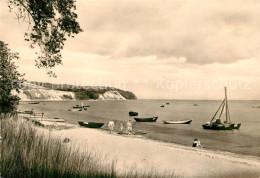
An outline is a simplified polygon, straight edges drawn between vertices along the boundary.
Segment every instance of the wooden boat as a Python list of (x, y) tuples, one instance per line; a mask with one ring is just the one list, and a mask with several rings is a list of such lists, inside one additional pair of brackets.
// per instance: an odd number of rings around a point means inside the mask
[(39, 104), (39, 102), (30, 102), (27, 104)]
[(158, 118), (158, 116), (154, 117), (146, 118), (133, 118), (138, 122), (156, 122), (156, 121)]
[(82, 111), (82, 109), (70, 109), (67, 111)]
[(129, 116), (138, 116), (138, 112), (130, 111), (129, 114)]
[(193, 104), (193, 106), (198, 106), (198, 104)]
[(88, 122), (78, 121), (79, 125), (84, 127), (91, 128), (101, 128), (105, 123), (92, 122)]
[(32, 109), (31, 111), (27, 111), (19, 112), (23, 114), (28, 114), (32, 115), (33, 113)]
[(234, 124), (233, 129), (239, 129), (241, 125), (241, 123), (237, 124)]
[(84, 109), (88, 107), (90, 107), (90, 105), (86, 105), (82, 106), (76, 105), (77, 106), (73, 106), (73, 108), (78, 109), (82, 109), (83, 108)]
[(166, 103), (166, 105), (169, 105), (171, 103)]
[(193, 121), (191, 120), (167, 120), (162, 122), (164, 122), (164, 124), (189, 124)]
[[(226, 130), (239, 129), (241, 125), (241, 123), (237, 124), (231, 122), (228, 106), (227, 95), (226, 86), (225, 89), (225, 97), (221, 104), (214, 115), (210, 122), (208, 122), (202, 125), (202, 126), (204, 129), (221, 130)], [(223, 122), (221, 121), (221, 117), (224, 110), (225, 108), (225, 121)], [(216, 117), (218, 113), (219, 113), (219, 115), (220, 116)], [(220, 113), (219, 112), (220, 110)]]
[(75, 109), (82, 109), (87, 110), (87, 107), (90, 107), (90, 105), (83, 105), (83, 102), (81, 102), (81, 105), (78, 105), (78, 104), (72, 107)]
[(260, 105), (256, 106), (252, 106), (252, 108), (260, 108)]

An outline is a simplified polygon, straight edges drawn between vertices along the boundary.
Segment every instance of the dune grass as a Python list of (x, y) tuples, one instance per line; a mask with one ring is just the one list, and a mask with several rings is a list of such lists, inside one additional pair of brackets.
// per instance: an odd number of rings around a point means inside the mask
[(62, 178), (71, 177), (86, 177), (93, 178), (91, 177), (112, 178), (117, 177), (130, 178), (171, 177), (177, 177), (172, 174), (168, 174), (160, 175), (153, 169), (147, 172), (142, 172), (134, 170), (125, 170), (125, 173), (117, 175), (115, 169), (117, 163), (113, 160), (106, 164), (94, 151), (80, 152), (79, 149), (74, 146), (64, 142), (62, 140), (40, 131), (30, 122), (18, 119), (1, 119), (1, 134), (2, 138), (1, 149), (1, 177), (53, 177), (57, 178), (62, 177)]
[(2, 146), (1, 169), (1, 173), (3, 177), (105, 177), (109, 177), (111, 178), (116, 177), (113, 164), (105, 166), (101, 166), (96, 158), (90, 153), (80, 154), (75, 148), (67, 146), (61, 139), (54, 138), (50, 135), (42, 134), (44, 133), (39, 134), (35, 127), (29, 122), (11, 119), (2, 119)]

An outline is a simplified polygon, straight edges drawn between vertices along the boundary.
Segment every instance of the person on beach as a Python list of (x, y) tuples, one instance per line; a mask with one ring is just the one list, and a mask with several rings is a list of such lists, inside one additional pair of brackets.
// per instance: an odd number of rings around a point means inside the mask
[(120, 124), (120, 133), (123, 133), (124, 126), (122, 122)]
[(195, 137), (192, 147), (202, 147), (199, 140), (196, 138)]
[(130, 135), (132, 131), (132, 124), (130, 119), (126, 124), (127, 128), (128, 135)]
[(34, 113), (33, 107), (31, 110), (30, 117), (32, 117)]
[(114, 121), (109, 121), (108, 124), (108, 126), (111, 134), (114, 130)]

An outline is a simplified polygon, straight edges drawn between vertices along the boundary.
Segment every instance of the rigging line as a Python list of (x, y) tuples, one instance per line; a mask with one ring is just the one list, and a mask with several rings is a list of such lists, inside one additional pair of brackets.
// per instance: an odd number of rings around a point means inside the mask
[(214, 119), (222, 105), (224, 104), (225, 100), (226, 99), (224, 99), (216, 112), (210, 122), (211, 123)]
[(224, 103), (220, 113), (219, 118), (221, 118), (221, 116), (225, 107), (225, 103)]

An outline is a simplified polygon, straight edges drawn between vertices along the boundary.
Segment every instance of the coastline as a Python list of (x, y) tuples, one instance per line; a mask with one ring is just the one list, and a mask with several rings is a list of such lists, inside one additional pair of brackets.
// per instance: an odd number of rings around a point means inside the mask
[(124, 136), (114, 133), (110, 134), (107, 130), (97, 130), (77, 127), (72, 129), (60, 130), (53, 130), (52, 133), (57, 136), (64, 138), (68, 138), (71, 140), (71, 144), (80, 146), (78, 147), (83, 150), (87, 148), (91, 148), (96, 151), (100, 152), (107, 157), (107, 160), (117, 160), (116, 169), (119, 173), (126, 169), (130, 169), (150, 171), (151, 169), (155, 169), (161, 173), (166, 173), (174, 172), (174, 175), (188, 177), (222, 177), (220, 176), (229, 177), (233, 176), (240, 177), (260, 177), (260, 160), (258, 157), (242, 155), (228, 152), (216, 151), (206, 149), (194, 148), (181, 145), (154, 140), (149, 139), (145, 137), (132, 135), (128, 136)]
[[(247, 112), (251, 111), (252, 107), (241, 111), (234, 115), (237, 120), (243, 122), (242, 129), (233, 131), (221, 132), (210, 131), (201, 129), (201, 125), (208, 116), (211, 115), (211, 110), (216, 102), (200, 102), (198, 107), (194, 107), (192, 102), (175, 102), (163, 109), (157, 108), (160, 103), (151, 101), (150, 100), (146, 101), (141, 100), (135, 101), (101, 101), (96, 100), (94, 101), (85, 101), (84, 103), (92, 106), (85, 112), (71, 112), (67, 110), (76, 104), (81, 104), (77, 101), (55, 101), (41, 102), (37, 105), (22, 104), (19, 108), (22, 111), (30, 110), (33, 108), (36, 113), (44, 111), (44, 119), (60, 118), (71, 124), (78, 125), (78, 120), (93, 122), (102, 122), (106, 123), (110, 120), (114, 120), (117, 129), (119, 128), (120, 122), (124, 123), (130, 119), (133, 120), (133, 118), (128, 116), (128, 111), (133, 110), (138, 111), (142, 116), (155, 115), (159, 115), (159, 120), (155, 123), (137, 123), (133, 121), (133, 127), (134, 131), (139, 131), (147, 133), (144, 136), (153, 140), (157, 140), (165, 142), (178, 144), (190, 147), (195, 137), (199, 138), (204, 148), (216, 151), (221, 150), (224, 152), (229, 152), (246, 155), (250, 155), (260, 157), (259, 148), (259, 133), (251, 133), (250, 129), (256, 129), (259, 127), (257, 113), (253, 112), (248, 120), (242, 120)], [(162, 122), (163, 119), (173, 119), (171, 118), (185, 119), (192, 116), (195, 117), (191, 125), (164, 125)], [(183, 114), (183, 107), (188, 107), (190, 112), (191, 113)], [(249, 103), (241, 103), (244, 109)], [(235, 112), (240, 106), (236, 108), (237, 102), (234, 105)], [(106, 125), (102, 129), (107, 129)], [(142, 106), (146, 107), (139, 109)]]

